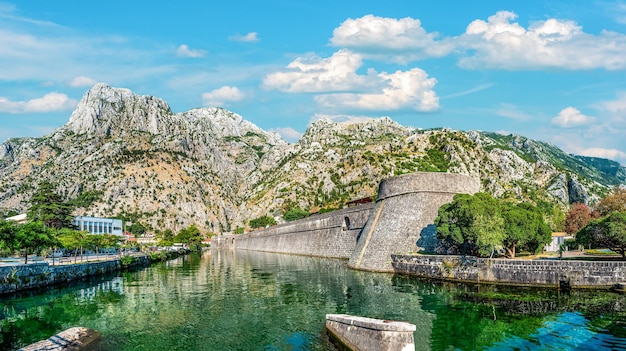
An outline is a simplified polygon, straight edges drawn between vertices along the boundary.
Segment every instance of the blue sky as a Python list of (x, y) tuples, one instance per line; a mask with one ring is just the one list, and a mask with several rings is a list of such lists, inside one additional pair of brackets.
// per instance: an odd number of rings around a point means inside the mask
[(313, 2), (287, 0), (206, 2), (202, 1), (93, 1), (44, 1), (0, 2), (0, 142), (12, 137), (41, 136), (64, 124), (85, 91), (96, 82), (127, 88), (139, 94), (164, 98), (176, 113), (203, 106), (222, 106), (265, 129), (276, 131), (289, 141), (295, 141), (311, 122), (324, 116), (340, 122), (388, 116), (402, 125), (422, 128), (445, 127), (456, 129), (513, 133), (555, 144), (570, 153), (609, 158), (626, 165), (626, 1), (420, 1), (320, 0)]

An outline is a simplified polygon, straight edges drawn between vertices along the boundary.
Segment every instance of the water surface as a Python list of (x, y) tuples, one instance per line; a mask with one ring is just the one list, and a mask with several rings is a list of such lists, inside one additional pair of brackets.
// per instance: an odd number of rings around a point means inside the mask
[(343, 313), (377, 318), (409, 321), (417, 326), (415, 337), (417, 350), (626, 350), (626, 301), (623, 295), (593, 291), (577, 291), (564, 295), (549, 289), (527, 289), (450, 284), (393, 275), (362, 272), (347, 269), (346, 261), (241, 251), (213, 251), (184, 257), (134, 272), (126, 272), (60, 287), (20, 294), (0, 300), (0, 350), (13, 350), (74, 326), (84, 326), (101, 331), (103, 337), (101, 350), (335, 350), (323, 332), (325, 313)]

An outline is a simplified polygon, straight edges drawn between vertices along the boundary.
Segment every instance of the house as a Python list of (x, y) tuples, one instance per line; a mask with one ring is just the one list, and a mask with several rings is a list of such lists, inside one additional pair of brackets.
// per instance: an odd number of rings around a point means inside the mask
[(549, 252), (558, 252), (560, 247), (560, 246), (564, 244), (566, 240), (571, 239), (573, 239), (573, 236), (571, 236), (564, 232), (553, 232), (552, 235), (552, 239), (550, 244), (549, 244), (544, 247), (544, 251)]
[(77, 229), (82, 231), (86, 231), (91, 234), (108, 234), (121, 235), (123, 234), (122, 227), (123, 224), (121, 219), (115, 219), (94, 217), (84, 216), (76, 216), (72, 223)]

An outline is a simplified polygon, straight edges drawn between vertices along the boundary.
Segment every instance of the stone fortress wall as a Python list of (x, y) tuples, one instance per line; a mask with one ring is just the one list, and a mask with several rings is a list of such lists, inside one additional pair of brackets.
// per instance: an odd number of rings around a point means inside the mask
[(242, 235), (224, 235), (213, 239), (213, 246), (249, 250), (345, 259), (349, 259), (348, 265), (352, 268), (369, 271), (392, 272), (453, 281), (497, 283), (524, 285), (560, 286), (565, 282), (573, 287), (607, 287), (626, 281), (626, 262), (585, 262), (577, 261), (485, 259), (455, 256), (414, 255), (408, 254), (423, 249), (430, 252), (436, 242), (436, 229), (433, 223), (440, 206), (451, 201), (456, 193), (472, 194), (481, 190), (478, 180), (459, 174), (418, 172), (388, 179), (381, 182), (376, 202), (314, 216)]
[(375, 204), (369, 203), (346, 208), (328, 213), (313, 215), (306, 218), (259, 230), (246, 234), (217, 237), (217, 246), (233, 246), (240, 249), (321, 257), (348, 259), (354, 251), (358, 235), (364, 226)]
[(459, 174), (422, 172), (418, 172), (388, 179), (380, 182), (377, 202), (347, 208), (332, 212), (313, 216), (241, 235), (226, 235), (215, 238), (214, 244), (219, 247), (225, 246), (248, 250), (348, 259), (351, 267), (363, 270), (392, 272), (391, 253), (403, 253), (417, 250), (416, 243), (427, 246), (428, 238), (434, 238), (432, 224), (441, 205), (452, 200), (453, 196), (458, 193), (475, 193), (481, 188), (478, 180)]

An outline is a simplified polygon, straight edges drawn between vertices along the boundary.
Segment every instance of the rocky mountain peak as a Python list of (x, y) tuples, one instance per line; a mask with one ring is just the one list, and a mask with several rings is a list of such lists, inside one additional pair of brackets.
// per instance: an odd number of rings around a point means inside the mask
[(77, 134), (97, 134), (106, 135), (121, 134), (129, 130), (144, 131), (156, 134), (162, 132), (163, 119), (172, 114), (170, 107), (164, 100), (150, 96), (140, 96), (127, 89), (119, 88), (113, 88), (103, 83), (98, 83), (86, 92), (72, 114), (66, 128)]

